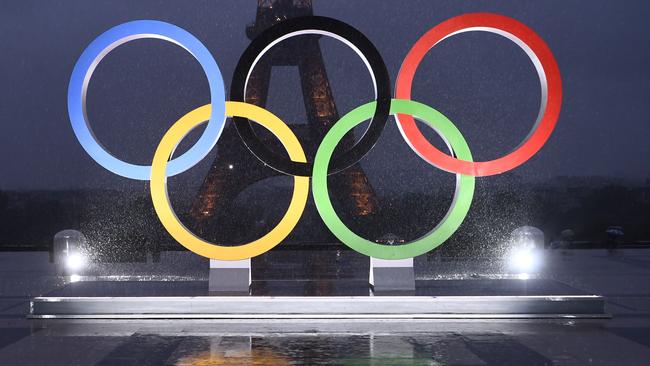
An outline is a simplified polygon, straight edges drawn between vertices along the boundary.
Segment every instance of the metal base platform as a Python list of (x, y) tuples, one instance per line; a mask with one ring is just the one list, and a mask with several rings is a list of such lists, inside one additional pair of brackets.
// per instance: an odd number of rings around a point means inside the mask
[(29, 318), (50, 319), (64, 318), (99, 319), (262, 319), (407, 319), (466, 318), (606, 318), (603, 297), (592, 295), (574, 296), (347, 296), (325, 297), (279, 297), (233, 296), (163, 297), (38, 297), (31, 300)]

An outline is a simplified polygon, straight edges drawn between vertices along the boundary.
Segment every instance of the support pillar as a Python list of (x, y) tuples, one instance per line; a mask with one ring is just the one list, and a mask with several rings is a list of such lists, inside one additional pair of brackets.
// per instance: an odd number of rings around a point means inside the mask
[(243, 260), (235, 261), (210, 260), (209, 285), (209, 293), (231, 293), (235, 294), (248, 295), (251, 282), (251, 258)]
[(393, 291), (406, 291), (415, 292), (415, 281), (413, 265), (413, 258), (398, 260), (384, 260), (370, 257), (370, 275), (369, 280), (374, 292)]

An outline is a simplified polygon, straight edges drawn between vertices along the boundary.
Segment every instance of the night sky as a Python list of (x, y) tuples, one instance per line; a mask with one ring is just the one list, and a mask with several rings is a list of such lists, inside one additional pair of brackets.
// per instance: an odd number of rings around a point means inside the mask
[[(513, 17), (534, 29), (553, 50), (563, 76), (564, 96), (562, 112), (556, 130), (547, 145), (525, 165), (508, 174), (539, 182), (563, 175), (619, 177), (640, 182), (649, 178), (650, 97), (650, 2), (644, 1), (442, 1), (314, 0), (315, 14), (337, 18), (359, 29), (378, 47), (394, 82), (402, 60), (414, 42), (431, 27), (452, 16), (468, 12), (494, 12)], [(2, 0), (0, 20), (0, 190), (102, 188), (126, 188), (143, 184), (129, 181), (104, 170), (87, 155), (74, 137), (67, 114), (66, 95), (69, 78), (75, 61), (89, 42), (111, 26), (135, 19), (155, 19), (174, 23), (195, 35), (212, 52), (222, 72), (228, 90), (233, 69), (248, 43), (244, 27), (254, 20), (256, 5), (254, 0), (230, 1), (115, 1), (58, 1)], [(460, 128), (477, 160), (494, 159), (517, 146), (533, 124), (539, 104), (539, 83), (533, 67), (523, 52), (507, 40), (491, 34), (477, 33), (455, 36), (431, 50), (416, 75), (413, 97), (443, 112)], [(181, 48), (158, 40), (138, 40), (120, 47), (101, 62), (89, 86), (88, 109), (94, 131), (103, 144), (118, 157), (134, 163), (149, 164), (156, 144), (170, 125), (188, 111), (209, 102), (208, 84), (197, 62)], [(419, 160), (403, 141), (392, 121), (376, 147), (362, 163), (376, 186), (407, 180), (411, 187), (426, 186), (428, 178), (451, 176)], [(321, 39), (321, 47), (340, 115), (373, 98), (370, 78), (358, 56), (335, 40)], [(305, 120), (297, 69), (275, 69), (271, 82), (268, 108), (289, 123), (300, 123)], [(179, 178), (177, 182), (199, 185), (215, 153)]]

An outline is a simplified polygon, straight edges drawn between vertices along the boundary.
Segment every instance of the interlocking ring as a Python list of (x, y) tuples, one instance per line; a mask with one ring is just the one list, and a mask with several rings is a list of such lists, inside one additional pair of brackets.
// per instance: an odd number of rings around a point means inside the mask
[[(377, 50), (365, 36), (347, 24), (325, 17), (301, 17), (282, 22), (270, 28), (252, 42), (240, 59), (234, 74), (230, 101), (225, 101), (223, 82), (217, 64), (202, 44), (189, 33), (171, 24), (148, 20), (131, 22), (116, 26), (98, 37), (84, 50), (73, 71), (68, 92), (68, 108), (73, 129), (81, 144), (93, 159), (108, 170), (125, 177), (151, 181), (151, 194), (154, 207), (164, 227), (179, 243), (195, 253), (212, 259), (239, 260), (262, 254), (282, 242), (296, 225), (305, 207), (309, 189), (309, 176), (313, 176), (313, 193), (318, 211), (326, 225), (339, 240), (356, 251), (379, 259), (403, 259), (423, 254), (441, 245), (459, 228), (470, 208), (475, 186), (475, 177), (498, 174), (521, 165), (539, 150), (548, 139), (558, 119), (562, 96), (561, 80), (557, 64), (550, 50), (539, 36), (519, 21), (499, 15), (482, 13), (461, 15), (444, 22), (428, 31), (409, 52), (400, 70), (396, 86), (396, 99), (391, 100), (388, 72)], [(485, 162), (474, 162), (468, 146), (460, 132), (450, 120), (432, 107), (410, 100), (411, 86), (416, 69), (429, 49), (447, 37), (467, 31), (486, 31), (505, 36), (526, 51), (538, 71), (542, 88), (542, 100), (537, 122), (524, 142), (514, 151), (501, 158)], [(130, 164), (116, 158), (106, 151), (93, 136), (85, 111), (85, 97), (90, 78), (96, 66), (106, 54), (119, 45), (137, 38), (159, 38), (181, 45), (197, 58), (205, 71), (210, 85), (212, 105), (205, 105), (190, 112), (177, 121), (162, 138), (150, 167)], [(353, 165), (372, 148), (380, 136), (389, 114), (397, 114), (399, 128), (405, 140), (417, 154), (432, 165), (456, 174), (457, 184), (452, 205), (442, 221), (423, 237), (403, 245), (389, 246), (374, 243), (355, 234), (338, 217), (329, 199), (327, 176)], [(317, 151), (313, 164), (309, 163), (298, 140), (289, 127), (269, 111), (244, 102), (247, 81), (252, 69), (266, 51), (282, 40), (302, 34), (318, 34), (331, 36), (349, 45), (359, 54), (372, 74), (377, 100), (358, 107), (344, 116), (328, 131)], [(261, 238), (250, 243), (232, 247), (210, 243), (194, 235), (178, 220), (169, 201), (166, 178), (184, 171), (201, 161), (215, 145), (222, 131), (226, 114), (233, 117), (240, 135), (253, 154), (270, 167), (294, 177), (294, 190), (289, 208), (278, 225)], [(249, 119), (269, 129), (281, 142), (289, 154), (289, 160), (274, 155), (255, 137)], [(347, 132), (368, 118), (372, 118), (369, 128), (358, 143), (340, 157), (332, 160), (332, 155), (338, 143)], [(207, 126), (198, 143), (182, 155), (168, 162), (178, 144), (186, 134), (207, 120)], [(413, 117), (420, 119), (435, 130), (447, 143), (452, 155), (445, 154), (429, 143), (418, 129)]]
[[(300, 35), (318, 34), (332, 37), (344, 43), (355, 51), (362, 59), (370, 72), (372, 78), (377, 104), (368, 128), (360, 139), (355, 145), (333, 161), (330, 174), (343, 170), (356, 163), (371, 150), (378, 140), (386, 123), (389, 114), (391, 95), (390, 78), (382, 57), (372, 43), (360, 32), (346, 23), (330, 18), (318, 16), (306, 16), (291, 19), (281, 22), (269, 28), (255, 38), (241, 56), (233, 74), (230, 95), (232, 101), (245, 101), (246, 85), (254, 67), (264, 54), (281, 41)], [(254, 132), (249, 121), (237, 117), (233, 119), (237, 130), (245, 144), (254, 155), (265, 164), (274, 169), (285, 174), (303, 176), (311, 176), (313, 163), (302, 163), (291, 161), (270, 151)]]
[(173, 176), (187, 170), (198, 163), (211, 151), (221, 134), (225, 123), (225, 91), (222, 75), (216, 62), (204, 45), (190, 33), (179, 27), (165, 22), (150, 20), (140, 20), (121, 24), (110, 29), (93, 40), (82, 53), (73, 70), (68, 89), (68, 111), (74, 133), (84, 149), (95, 161), (106, 169), (118, 175), (128, 178), (140, 180), (149, 180), (151, 173), (151, 167), (132, 164), (121, 160), (109, 153), (95, 137), (87, 117), (86, 104), (87, 89), (94, 70), (104, 57), (112, 50), (129, 41), (146, 38), (157, 38), (179, 45), (189, 52), (197, 59), (206, 75), (210, 89), (211, 102), (215, 107), (204, 132), (194, 146), (170, 162), (169, 175)]
[[(347, 132), (368, 118), (371, 114), (376, 102), (371, 102), (356, 108), (340, 119), (325, 136), (316, 154), (314, 165), (314, 174), (312, 178), (312, 187), (315, 204), (323, 221), (333, 234), (343, 243), (358, 252), (375, 258), (386, 259), (401, 259), (414, 257), (425, 253), (439, 246), (451, 236), (459, 227), (469, 211), (475, 187), (475, 177), (457, 174), (456, 188), (452, 204), (446, 215), (436, 227), (417, 240), (400, 245), (388, 245), (378, 244), (361, 237), (348, 228), (341, 220), (336, 213), (329, 198), (327, 182), (327, 172), (330, 159), (338, 143)], [(420, 119), (439, 134), (453, 153), (464, 160), (472, 161), (472, 155), (465, 140), (454, 124), (438, 111), (424, 104), (409, 100), (400, 100), (394, 99), (391, 104), (391, 114), (406, 113)]]
[[(308, 196), (309, 186), (309, 177), (294, 176), (294, 189), (292, 199), (288, 209), (284, 216), (276, 227), (261, 238), (247, 244), (236, 246), (222, 246), (205, 241), (191, 233), (179, 220), (172, 209), (167, 190), (166, 179), (167, 162), (176, 147), (187, 133), (207, 120), (211, 114), (211, 105), (205, 105), (190, 112), (177, 121), (163, 137), (155, 153), (152, 165), (151, 188), (151, 195), (154, 207), (162, 224), (171, 235), (180, 243), (192, 252), (209, 258), (225, 260), (240, 260), (256, 256), (273, 248), (289, 235), (299, 220), (305, 207)], [(305, 162), (306, 158), (299, 141), (287, 125), (269, 111), (253, 105), (239, 102), (226, 102), (226, 115), (231, 116), (241, 116), (255, 121), (265, 127), (279, 139), (287, 151), (292, 160)]]
[(523, 24), (511, 18), (495, 14), (485, 13), (474, 13), (461, 15), (447, 20), (432, 28), (421, 37), (410, 50), (402, 64), (396, 83), (396, 98), (410, 99), (413, 79), (418, 66), (428, 51), (443, 40), (461, 33), (475, 31), (483, 31), (498, 34), (512, 41), (525, 51), (536, 68), (541, 83), (541, 102), (537, 120), (525, 140), (513, 151), (498, 159), (482, 162), (473, 162), (447, 155), (428, 142), (419, 130), (411, 116), (398, 114), (398, 125), (405, 140), (418, 155), (431, 164), (448, 172), (465, 174), (475, 176), (486, 176), (498, 174), (508, 171), (522, 164), (532, 157), (546, 143), (554, 128), (560, 113), (562, 98), (562, 85), (558, 65), (550, 49), (535, 32)]

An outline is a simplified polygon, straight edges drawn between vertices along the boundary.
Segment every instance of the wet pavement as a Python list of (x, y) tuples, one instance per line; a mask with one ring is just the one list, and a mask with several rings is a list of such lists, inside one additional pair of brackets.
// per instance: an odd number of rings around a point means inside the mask
[(311, 321), (200, 321), (192, 320), (160, 321), (93, 321), (19, 322), (3, 328), (0, 340), (0, 364), (5, 365), (312, 365), (322, 364), (351, 365), (644, 365), (650, 358), (647, 337), (650, 318), (640, 321), (544, 321), (540, 320), (514, 321), (379, 321), (372, 322), (342, 321), (315, 322)]
[[(650, 280), (650, 252), (641, 251), (609, 256), (603, 252), (577, 251), (569, 257), (549, 263), (542, 279), (516, 282), (501, 282), (503, 290), (560, 291), (574, 288), (606, 296), (612, 319), (592, 320), (335, 320), (133, 320), (29, 320), (25, 318), (30, 297), (59, 291), (72, 291), (61, 280), (45, 269), (21, 265), (19, 255), (0, 254), (0, 365), (316, 365), (323, 364), (348, 365), (647, 365), (650, 359)], [(182, 288), (189, 293), (205, 290), (201, 281), (186, 283), (171, 281), (169, 295)], [(461, 285), (451, 282), (436, 282), (436, 291), (457, 291)], [(465, 289), (478, 292), (486, 291), (486, 281), (471, 282)]]

